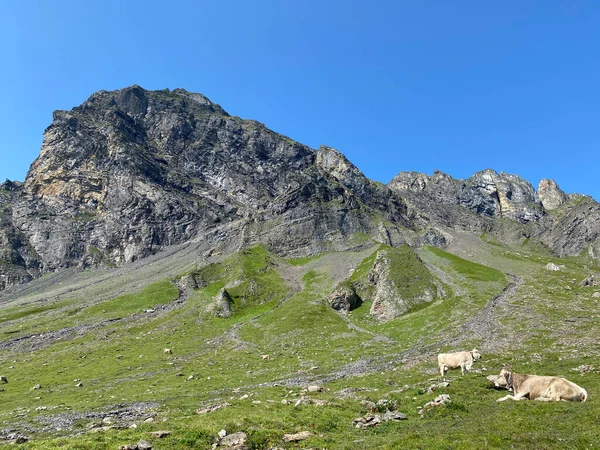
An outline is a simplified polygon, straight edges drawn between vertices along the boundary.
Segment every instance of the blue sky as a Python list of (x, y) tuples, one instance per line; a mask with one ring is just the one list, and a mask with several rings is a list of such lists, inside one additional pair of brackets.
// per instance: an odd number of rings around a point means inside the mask
[(486, 168), (519, 174), (536, 186), (541, 178), (553, 178), (567, 192), (580, 192), (600, 198), (598, 151), (600, 142), (600, 4), (597, 0), (484, 2), (480, 0), (434, 1), (236, 1), (63, 1), (0, 0), (0, 137), (0, 178), (23, 180), (29, 166), (39, 153), (43, 130), (51, 123), (53, 110), (74, 108), (98, 89), (112, 90), (136, 83), (147, 89), (182, 88), (205, 94), (232, 114), (260, 121), (275, 130), (316, 149), (322, 143), (339, 149), (369, 177), (386, 183), (400, 171), (414, 170), (431, 174), (435, 168), (461, 179)]

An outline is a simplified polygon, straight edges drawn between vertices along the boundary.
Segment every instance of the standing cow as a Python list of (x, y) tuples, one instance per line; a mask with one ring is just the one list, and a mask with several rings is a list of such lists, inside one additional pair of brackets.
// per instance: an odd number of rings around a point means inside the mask
[(477, 349), (473, 349), (472, 351), (465, 351), (450, 353), (442, 353), (438, 355), (438, 367), (441, 375), (444, 377), (448, 369), (461, 368), (461, 374), (463, 375), (471, 369), (473, 362), (481, 358), (481, 355)]

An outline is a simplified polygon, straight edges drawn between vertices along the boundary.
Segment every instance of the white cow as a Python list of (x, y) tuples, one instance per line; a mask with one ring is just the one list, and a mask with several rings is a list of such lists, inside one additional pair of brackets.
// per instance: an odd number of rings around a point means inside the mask
[[(509, 399), (518, 401), (525, 399), (544, 401), (586, 401), (588, 396), (586, 390), (564, 378), (553, 376), (523, 375), (511, 372), (503, 368), (498, 378), (504, 380), (508, 389), (513, 391), (513, 395), (508, 395), (497, 400), (497, 402), (504, 401)], [(502, 382), (496, 385), (501, 386)]]
[(473, 349), (472, 351), (465, 351), (450, 353), (442, 353), (438, 355), (438, 367), (441, 375), (445, 376), (447, 369), (461, 368), (461, 374), (463, 375), (470, 370), (474, 361), (480, 359), (481, 355), (477, 349)]

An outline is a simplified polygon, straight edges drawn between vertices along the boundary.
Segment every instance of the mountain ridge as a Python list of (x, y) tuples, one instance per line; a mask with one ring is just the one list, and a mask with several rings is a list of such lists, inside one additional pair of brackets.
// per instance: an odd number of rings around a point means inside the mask
[(315, 150), (272, 131), (259, 122), (237, 118), (203, 95), (181, 89), (149, 91), (135, 85), (116, 91), (98, 91), (70, 111), (54, 111), (52, 124), (46, 128), (39, 157), (32, 163), (24, 183), (5, 182), (0, 186), (4, 207), (0, 262), (1, 288), (29, 280), (47, 272), (75, 266), (83, 268), (104, 264), (124, 264), (186, 241), (220, 223), (233, 222), (240, 225), (222, 239), (237, 248), (262, 243), (281, 255), (306, 256), (329, 250), (342, 250), (356, 246), (357, 237), (394, 246), (404, 244), (446, 246), (453, 229), (495, 233), (512, 242), (532, 238), (560, 256), (578, 254), (588, 245), (598, 245), (600, 208), (592, 198), (564, 194), (553, 181), (544, 180), (540, 183), (547, 208), (532, 185), (518, 176), (485, 169), (462, 181), (437, 171), (431, 176), (414, 172), (401, 172), (386, 185), (370, 180), (338, 150), (325, 146)]

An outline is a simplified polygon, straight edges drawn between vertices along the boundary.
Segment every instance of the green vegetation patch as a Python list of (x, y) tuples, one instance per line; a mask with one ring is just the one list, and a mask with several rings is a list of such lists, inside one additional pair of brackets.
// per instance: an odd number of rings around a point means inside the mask
[(164, 304), (177, 299), (179, 293), (177, 287), (167, 280), (151, 284), (139, 293), (126, 295), (118, 297), (112, 299), (84, 309), (81, 314), (96, 316), (102, 316), (108, 318), (116, 318), (126, 316), (145, 309)]
[(222, 262), (211, 264), (192, 274), (197, 280), (199, 284), (205, 286), (204, 292), (210, 296), (214, 296), (222, 287), (226, 288), (238, 309), (247, 305), (253, 305), (262, 304), (274, 300), (280, 300), (288, 294), (288, 288), (278, 272), (277, 267), (280, 262), (278, 258), (268, 252), (264, 246), (259, 245), (242, 251), (236, 254)]
[(438, 248), (428, 246), (426, 248), (437, 256), (448, 260), (455, 271), (474, 281), (479, 281), (492, 282), (496, 281), (501, 282), (505, 280), (505, 277), (503, 273), (495, 269), (470, 261), (464, 259), (450, 253), (444, 251)]

